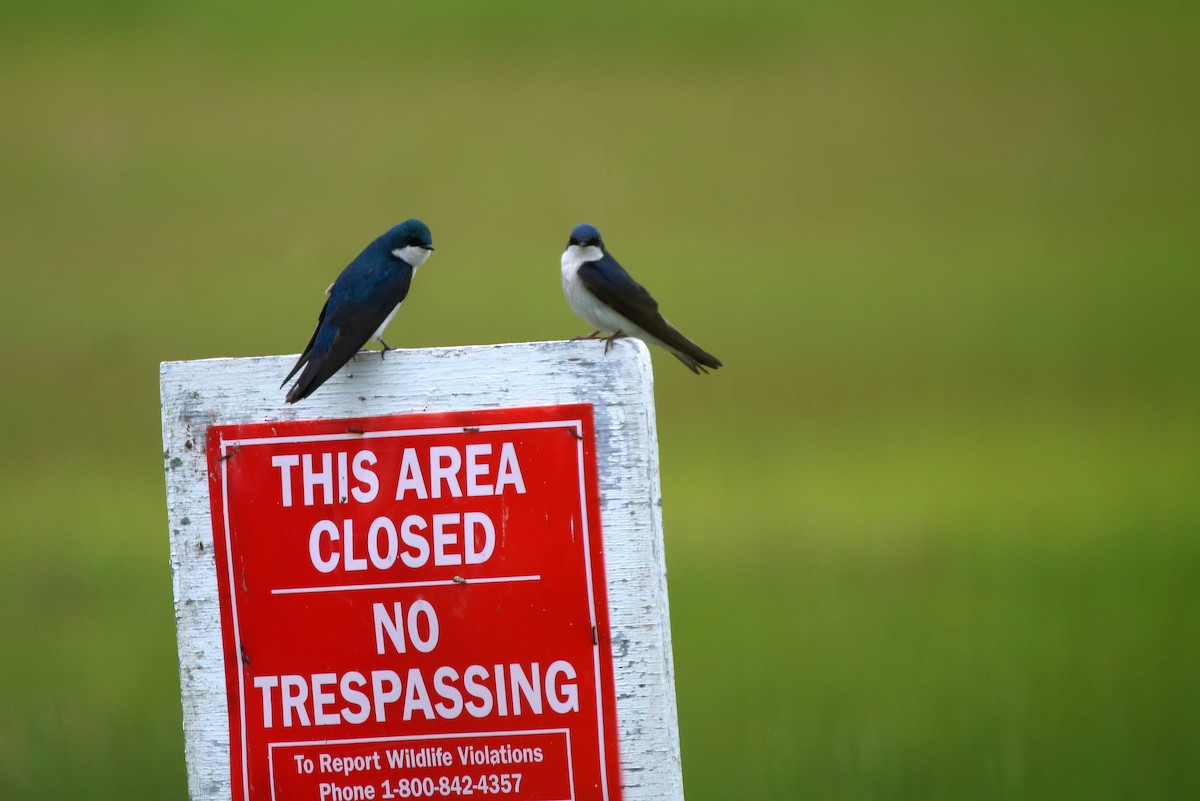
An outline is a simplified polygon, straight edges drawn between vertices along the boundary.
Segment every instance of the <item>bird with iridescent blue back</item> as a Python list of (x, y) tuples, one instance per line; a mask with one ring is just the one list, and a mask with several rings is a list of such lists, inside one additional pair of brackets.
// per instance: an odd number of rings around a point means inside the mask
[(573, 312), (598, 330), (582, 338), (592, 339), (604, 334), (606, 352), (616, 338), (631, 336), (662, 347), (681, 361), (695, 373), (707, 372), (706, 368), (715, 369), (723, 365), (718, 359), (705, 351), (672, 326), (658, 310), (658, 303), (643, 286), (636, 282), (608, 251), (597, 228), (583, 222), (574, 228), (561, 259), (561, 275), (564, 294)]
[(328, 297), (320, 313), (317, 326), (308, 344), (281, 386), (286, 385), (298, 371), (299, 377), (286, 396), (287, 403), (294, 403), (308, 396), (333, 375), (372, 339), (378, 340), (385, 352), (392, 349), (381, 337), (407, 295), (415, 273), (434, 249), (429, 228), (420, 220), (410, 219), (394, 226), (367, 246), (340, 274), (327, 291)]

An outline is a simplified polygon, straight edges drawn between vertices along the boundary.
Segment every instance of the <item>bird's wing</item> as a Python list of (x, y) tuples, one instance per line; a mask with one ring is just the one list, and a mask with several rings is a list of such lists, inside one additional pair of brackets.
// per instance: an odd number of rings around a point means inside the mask
[(289, 403), (308, 396), (336, 372), (365, 345), (396, 306), (404, 300), (410, 288), (413, 271), (410, 266), (390, 263), (347, 272), (340, 276), (322, 313), (322, 318), (306, 352), (307, 356), (300, 359), (306, 364), (296, 384), (288, 394)]
[[(313, 333), (298, 360), (281, 384), (280, 388), (287, 384), (292, 378), (296, 374), (309, 358), (318, 334), (324, 321), (328, 305), (328, 301), (322, 306), (317, 325), (314, 329)], [(325, 292), (328, 296), (329, 291)]]
[(601, 260), (581, 265), (577, 274), (586, 289), (604, 303), (631, 321), (655, 335), (655, 321), (661, 321), (662, 317), (658, 311), (658, 304), (646, 289), (634, 280), (612, 256), (606, 254)]
[(657, 339), (694, 372), (700, 372), (705, 367), (716, 368), (722, 366), (720, 361), (697, 345), (672, 326), (658, 310), (658, 304), (648, 291), (634, 280), (612, 256), (606, 253), (600, 261), (584, 263), (578, 270), (577, 275), (587, 289), (601, 301)]
[(366, 343), (396, 306), (404, 300), (409, 291), (414, 271), (412, 267), (399, 260), (375, 265), (346, 276), (343, 289), (336, 286), (333, 291), (338, 296), (336, 301), (331, 297), (329, 304), (329, 324), (356, 333), (361, 331), (364, 336), (355, 349)]

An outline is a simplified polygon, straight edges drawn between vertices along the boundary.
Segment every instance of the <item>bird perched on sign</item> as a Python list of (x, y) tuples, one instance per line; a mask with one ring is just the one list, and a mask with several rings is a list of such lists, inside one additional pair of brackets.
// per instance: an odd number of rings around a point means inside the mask
[(391, 349), (382, 338), (383, 333), (409, 292), (413, 277), (433, 249), (429, 227), (419, 220), (410, 219), (394, 226), (367, 246), (340, 274), (327, 291), (328, 298), (319, 316), (317, 326), (308, 344), (281, 386), (286, 385), (299, 370), (300, 376), (287, 394), (286, 401), (291, 404), (307, 397), (332, 376), (372, 338), (379, 340), (384, 352)]
[(607, 250), (598, 230), (590, 224), (582, 223), (574, 228), (561, 259), (561, 272), (563, 291), (570, 306), (577, 315), (597, 329), (583, 339), (593, 339), (607, 332), (605, 352), (614, 340), (621, 337), (632, 336), (664, 348), (697, 374), (721, 367), (722, 363), (679, 332), (658, 312), (658, 304), (645, 288), (636, 282)]

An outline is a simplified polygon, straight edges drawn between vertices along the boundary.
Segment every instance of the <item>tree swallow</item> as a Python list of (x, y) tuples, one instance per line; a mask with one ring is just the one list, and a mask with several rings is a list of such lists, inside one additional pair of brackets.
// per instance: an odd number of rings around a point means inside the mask
[(647, 290), (635, 281), (607, 250), (597, 228), (584, 222), (574, 228), (561, 260), (561, 275), (564, 294), (573, 311), (581, 318), (598, 329), (584, 338), (591, 339), (607, 332), (605, 352), (616, 338), (632, 336), (663, 347), (697, 374), (721, 367), (722, 363), (679, 332), (659, 313), (657, 303)]
[(340, 274), (327, 291), (328, 298), (319, 316), (317, 327), (296, 364), (281, 385), (281, 389), (303, 367), (299, 377), (286, 396), (287, 403), (294, 403), (308, 396), (332, 376), (372, 338), (379, 340), (384, 352), (391, 349), (382, 338), (383, 333), (409, 292), (413, 277), (433, 249), (429, 228), (421, 220), (410, 219), (396, 225), (365, 248)]

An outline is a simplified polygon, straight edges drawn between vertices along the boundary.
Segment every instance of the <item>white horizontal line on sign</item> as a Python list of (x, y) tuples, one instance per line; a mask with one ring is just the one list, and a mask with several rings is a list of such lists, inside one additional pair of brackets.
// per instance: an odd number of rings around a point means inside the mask
[(519, 423), (487, 424), (476, 426), (452, 426), (418, 429), (378, 430), (292, 436), (263, 437), (229, 440), (221, 439), (222, 454), (230, 448), (238, 448), (256, 445), (288, 444), (390, 438), (505, 431), (533, 430), (549, 428), (571, 428), (580, 433), (582, 426), (581, 420), (554, 420)]
[(280, 595), (330, 592), (343, 591), (387, 589), (475, 584), (509, 583), (533, 581), (540, 581), (540, 575), (481, 577), (457, 580), (453, 579), (384, 583), (286, 588), (272, 589), (272, 595)]

